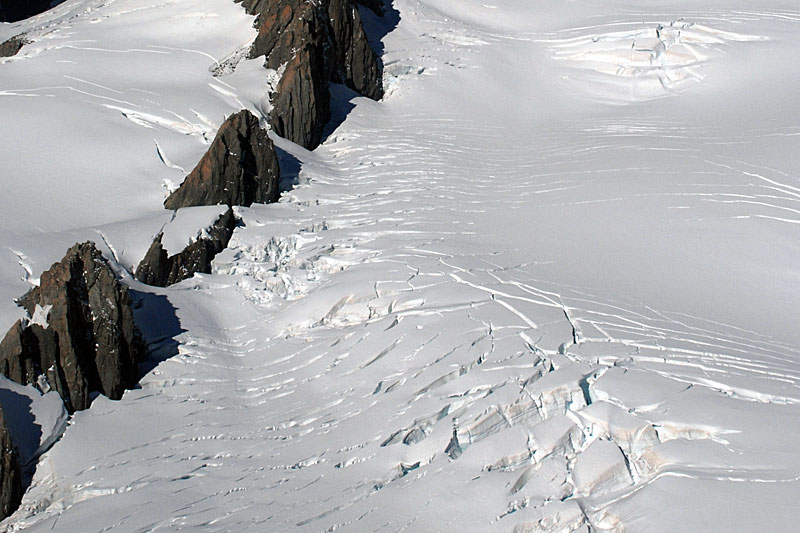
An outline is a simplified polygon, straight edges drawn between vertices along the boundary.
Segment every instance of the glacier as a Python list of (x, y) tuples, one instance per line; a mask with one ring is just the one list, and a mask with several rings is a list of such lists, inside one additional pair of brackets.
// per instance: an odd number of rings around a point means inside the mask
[(375, 102), (333, 85), (335, 121), (320, 147), (311, 152), (273, 134), (286, 186), (279, 203), (235, 208), (242, 224), (207, 273), (166, 288), (147, 287), (130, 277), (155, 235), (169, 222), (171, 248), (197, 236), (193, 219), (209, 216), (209, 208), (173, 220), (162, 202), (201, 157), (225, 117), (244, 108), (266, 117), (274, 74), (243, 55), (255, 36), (252, 17), (231, 0), (68, 0), (34, 18), (0, 26), (0, 42), (24, 32), (29, 41), (16, 56), (0, 59), (1, 132), (0, 330), (24, 316), (14, 302), (72, 243), (92, 239), (141, 299), (140, 314), (156, 360), (137, 388), (115, 402), (101, 396), (66, 424), (58, 405), (35, 412), (56, 443), (40, 457), (20, 509), (0, 525), (7, 531), (334, 531), (795, 531), (800, 482), (800, 332), (800, 128), (799, 7), (789, 0), (655, 1), (391, 0), (384, 18), (360, 11), (384, 63), (384, 99)]

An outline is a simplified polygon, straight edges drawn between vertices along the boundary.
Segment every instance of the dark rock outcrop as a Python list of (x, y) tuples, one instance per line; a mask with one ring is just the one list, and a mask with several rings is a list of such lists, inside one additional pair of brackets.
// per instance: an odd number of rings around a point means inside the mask
[(232, 209), (228, 209), (214, 224), (208, 231), (208, 235), (196, 240), (179, 253), (169, 257), (161, 242), (164, 233), (159, 233), (136, 270), (135, 276), (139, 281), (151, 285), (165, 287), (191, 277), (197, 272), (204, 273), (210, 273), (212, 259), (225, 248), (230, 240), (237, 222)]
[[(313, 3), (302, 0), (241, 0), (249, 14), (257, 15), (256, 25), (258, 34), (250, 50), (250, 58), (265, 57), (265, 67), (277, 70), (284, 67), (283, 74), (272, 95), (273, 110), (270, 115), (270, 122), (276, 133), (309, 149), (315, 148), (321, 141), (323, 128), (330, 117), (331, 102), (328, 82), (342, 83), (363, 95), (375, 99), (383, 96), (381, 64), (370, 46), (362, 24), (358, 9), (352, 0), (323, 0)], [(381, 3), (364, 0), (379, 7)]]
[(333, 38), (335, 54), (332, 72), (331, 81), (344, 84), (359, 93), (372, 99), (377, 100), (383, 96), (382, 79), (382, 70), (379, 62), (368, 41), (358, 10), (351, 0), (329, 0), (328, 12)]
[(262, 203), (276, 202), (279, 197), (279, 181), (280, 171), (274, 147), (265, 130), (260, 127), (258, 119), (249, 111), (244, 110), (229, 117), (220, 127), (210, 147), (179, 188), (168, 197), (164, 204), (169, 210), (188, 206), (211, 205), (248, 206), (255, 202)]
[(120, 399), (125, 389), (134, 386), (138, 379), (138, 363), (145, 358), (146, 351), (134, 321), (127, 288), (118, 281), (106, 260), (91, 241), (72, 246), (61, 261), (42, 274), (39, 287), (34, 288), (17, 301), (25, 309), (30, 318), (17, 321), (0, 344), (0, 373), (21, 384), (41, 384), (44, 377), (50, 388), (59, 393), (70, 413), (90, 406), (92, 392), (97, 391), (112, 399)]
[(318, 74), (322, 69), (321, 57), (308, 45), (304, 45), (286, 66), (285, 70), (272, 96), (272, 109), (270, 113), (270, 123), (277, 134), (311, 150), (320, 144), (324, 127), (330, 117), (330, 95), (327, 78)]
[(10, 57), (16, 55), (27, 42), (24, 35), (15, 36), (1, 43), (0, 44), (0, 57)]
[(251, 58), (264, 57), (266, 68), (276, 69), (291, 60), (299, 49), (308, 46), (323, 59), (328, 36), (325, 19), (321, 16), (322, 12), (314, 4), (301, 0), (242, 0), (243, 5), (249, 13), (259, 16), (256, 21), (258, 32), (249, 52)]
[(265, 0), (243, 0), (243, 4), (249, 13), (257, 15), (258, 34), (249, 52), (250, 58), (265, 57), (265, 68), (277, 70), (285, 65), (282, 77), (272, 95), (273, 108), (270, 115), (270, 123), (277, 134), (309, 149), (319, 144), (324, 126), (330, 115), (330, 96), (327, 84), (329, 79), (327, 70), (326, 51), (329, 47), (329, 25), (318, 6), (302, 0), (269, 1)]
[(0, 407), (0, 459), (0, 519), (10, 516), (18, 507), (21, 501), (24, 490), (23, 489), (22, 476), (20, 466), (18, 462), (18, 455), (11, 440), (10, 433), (6, 424), (2, 408)]
[(62, 0), (58, 1), (44, 0), (0, 0), (0, 22), (14, 22), (28, 18), (41, 13), (51, 8), (51, 5), (59, 4)]

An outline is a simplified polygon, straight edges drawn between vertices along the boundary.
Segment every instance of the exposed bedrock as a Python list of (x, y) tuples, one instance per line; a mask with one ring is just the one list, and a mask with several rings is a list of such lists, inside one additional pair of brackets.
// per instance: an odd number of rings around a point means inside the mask
[(136, 279), (146, 284), (165, 287), (191, 277), (196, 273), (210, 273), (212, 259), (225, 248), (230, 240), (237, 222), (232, 209), (228, 209), (225, 213), (221, 215), (205, 234), (191, 243), (179, 253), (170, 256), (162, 244), (163, 232), (158, 234), (149, 249), (144, 258), (138, 266), (135, 275)]
[(0, 57), (10, 57), (16, 55), (27, 42), (23, 34), (12, 37), (4, 42), (0, 43)]
[[(377, 100), (383, 96), (381, 64), (370, 46), (357, 8), (353, 0), (323, 0), (315, 4), (299, 0), (241, 0), (248, 12), (257, 16), (256, 24), (258, 34), (250, 50), (250, 57), (264, 57), (267, 68), (284, 72), (272, 95), (273, 109), (270, 116), (271, 125), (278, 134), (309, 149), (313, 149), (320, 143), (323, 129), (330, 116), (330, 94), (327, 82), (342, 83), (363, 95)], [(379, 2), (367, 2), (373, 9), (382, 7)]]
[(269, 203), (278, 201), (280, 171), (274, 147), (265, 130), (260, 127), (259, 121), (250, 111), (242, 110), (226, 119), (219, 129), (215, 138), (207, 151), (179, 188), (168, 197), (164, 204), (169, 210), (189, 206), (210, 205), (249, 206), (253, 203)]
[(0, 0), (0, 22), (14, 22), (28, 18), (41, 13), (60, 3), (64, 0)]
[(266, 68), (277, 69), (295, 56), (295, 52), (307, 44), (322, 55), (328, 37), (325, 20), (321, 15), (321, 11), (311, 3), (303, 0), (242, 0), (242, 4), (249, 13), (257, 16), (256, 25), (258, 32), (249, 52), (251, 58), (264, 57)]
[(333, 38), (335, 55), (333, 64), (331, 81), (341, 83), (372, 99), (377, 100), (383, 96), (382, 77), (382, 69), (376, 55), (370, 45), (361, 20), (359, 12), (352, 0), (329, 0), (328, 12)]
[(323, 69), (322, 56), (308, 44), (298, 50), (295, 56), (287, 63), (283, 74), (272, 96), (272, 109), (270, 113), (270, 122), (275, 133), (309, 149), (313, 149), (320, 144), (324, 127), (330, 117), (330, 95), (327, 78), (320, 74)]
[(13, 445), (2, 408), (0, 406), (0, 453), (3, 453), (0, 457), (0, 520), (10, 515), (18, 508), (24, 491), (22, 481), (22, 476), (17, 453)]
[(16, 322), (0, 344), (0, 373), (19, 384), (34, 384), (44, 392), (52, 389), (59, 393), (69, 412), (85, 409), (91, 404), (91, 393), (98, 392), (112, 399), (119, 399), (126, 388), (134, 386), (138, 379), (138, 363), (145, 358), (146, 350), (134, 321), (127, 288), (118, 281), (108, 263), (92, 242), (73, 245), (62, 260), (42, 274), (40, 284), (17, 301), (28, 313), (27, 317)]

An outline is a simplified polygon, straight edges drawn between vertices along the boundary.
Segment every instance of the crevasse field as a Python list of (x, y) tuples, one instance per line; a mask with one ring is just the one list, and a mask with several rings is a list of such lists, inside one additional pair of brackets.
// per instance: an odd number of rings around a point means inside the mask
[[(235, 210), (244, 222), (209, 274), (163, 289), (145, 287), (126, 274), (141, 260), (155, 233), (166, 227), (165, 245), (177, 251), (218, 215), (217, 208), (181, 211), (174, 219), (161, 203), (204, 153), (224, 117), (245, 107), (264, 117), (275, 76), (244, 56), (255, 34), (250, 16), (232, 0), (69, 0), (43, 15), (15, 24), (0, 24), (0, 42), (25, 30), (34, 42), (0, 63), (0, 230), (0, 330), (4, 333), (23, 312), (14, 302), (76, 241), (94, 240), (133, 289), (142, 293), (139, 314), (152, 349), (163, 359), (119, 402), (99, 398), (72, 418), (60, 440), (42, 457), (20, 510), (1, 524), (8, 531), (521, 531), (797, 531), (800, 476), (800, 9), (796, 1), (395, 0), (384, 21), (365, 10), (361, 14), (383, 57), (386, 97), (376, 103), (334, 86), (337, 120), (323, 145), (311, 153), (278, 138), (286, 190), (279, 203)], [(42, 441), (24, 444), (29, 453), (56, 437), (64, 425), (46, 396), (33, 401)]]

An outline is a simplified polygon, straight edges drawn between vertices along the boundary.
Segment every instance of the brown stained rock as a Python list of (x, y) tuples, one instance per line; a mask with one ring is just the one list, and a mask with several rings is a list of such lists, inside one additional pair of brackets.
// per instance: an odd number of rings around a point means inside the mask
[(279, 197), (279, 180), (280, 172), (274, 147), (265, 130), (260, 127), (258, 119), (249, 111), (245, 110), (229, 117), (220, 127), (214, 140), (208, 150), (180, 187), (167, 198), (164, 205), (170, 210), (188, 206), (209, 205), (250, 206), (253, 202), (262, 203), (276, 202)]
[(265, 68), (277, 70), (283, 68), (283, 75), (272, 95), (273, 108), (270, 114), (270, 123), (277, 134), (311, 150), (320, 143), (324, 126), (330, 117), (330, 95), (328, 87), (329, 73), (327, 69), (326, 50), (330, 48), (329, 39), (329, 25), (321, 10), (312, 3), (301, 0), (286, 0), (267, 2), (260, 0), (244, 0), (243, 4), (249, 13), (258, 15), (257, 22), (258, 34), (249, 52), (250, 58), (265, 57)]
[(21, 470), (18, 461), (18, 455), (13, 445), (5, 420), (2, 407), (0, 407), (0, 519), (10, 516), (18, 507), (21, 501), (23, 493), (22, 478)]
[(225, 248), (230, 240), (236, 225), (236, 220), (232, 208), (223, 213), (208, 231), (208, 235), (196, 240), (179, 253), (169, 257), (161, 242), (163, 233), (159, 234), (154, 240), (144, 258), (137, 268), (135, 276), (139, 281), (151, 285), (165, 287), (191, 277), (197, 272), (210, 273), (212, 259)]
[(291, 60), (299, 49), (306, 45), (310, 46), (321, 58), (326, 42), (325, 20), (319, 16), (319, 11), (310, 3), (300, 0), (284, 0), (255, 6), (260, 11), (247, 11), (260, 14), (257, 20), (258, 33), (249, 53), (251, 58), (264, 57), (266, 68), (276, 69)]
[(0, 44), (0, 57), (10, 57), (16, 55), (24, 45), (28, 43), (23, 34), (12, 37)]
[(338, 82), (348, 86), (364, 96), (377, 100), (383, 96), (382, 77), (382, 69), (378, 60), (369, 43), (361, 21), (360, 14), (351, 0), (329, 0), (328, 12), (335, 45), (335, 60), (332, 81)]
[(352, 0), (322, 0), (314, 3), (303, 0), (243, 0), (242, 4), (248, 12), (257, 16), (256, 24), (258, 34), (250, 50), (250, 58), (265, 57), (265, 67), (277, 70), (284, 68), (283, 76), (272, 94), (273, 109), (270, 114), (270, 123), (278, 134), (308, 149), (314, 149), (321, 141), (323, 128), (330, 117), (330, 93), (327, 86), (328, 82), (341, 83), (370, 98), (379, 99), (383, 96), (381, 66), (366, 37), (358, 10)]
[(273, 130), (279, 135), (305, 147), (312, 148), (318, 146), (321, 140), (323, 128), (330, 117), (330, 95), (327, 81), (318, 74), (323, 68), (322, 59), (311, 46), (303, 46), (285, 68), (284, 73), (273, 94), (273, 108), (270, 114), (270, 120)]
[(37, 383), (43, 375), (52, 389), (58, 391), (70, 413), (89, 407), (91, 393), (97, 391), (112, 399), (120, 399), (125, 389), (135, 385), (138, 378), (138, 363), (144, 359), (146, 351), (134, 321), (127, 288), (118, 281), (108, 263), (92, 242), (86, 242), (72, 247), (61, 261), (42, 274), (40, 286), (32, 289), (18, 301), (35, 321), (21, 320), (14, 324), (0, 344), (0, 373), (21, 384)]

